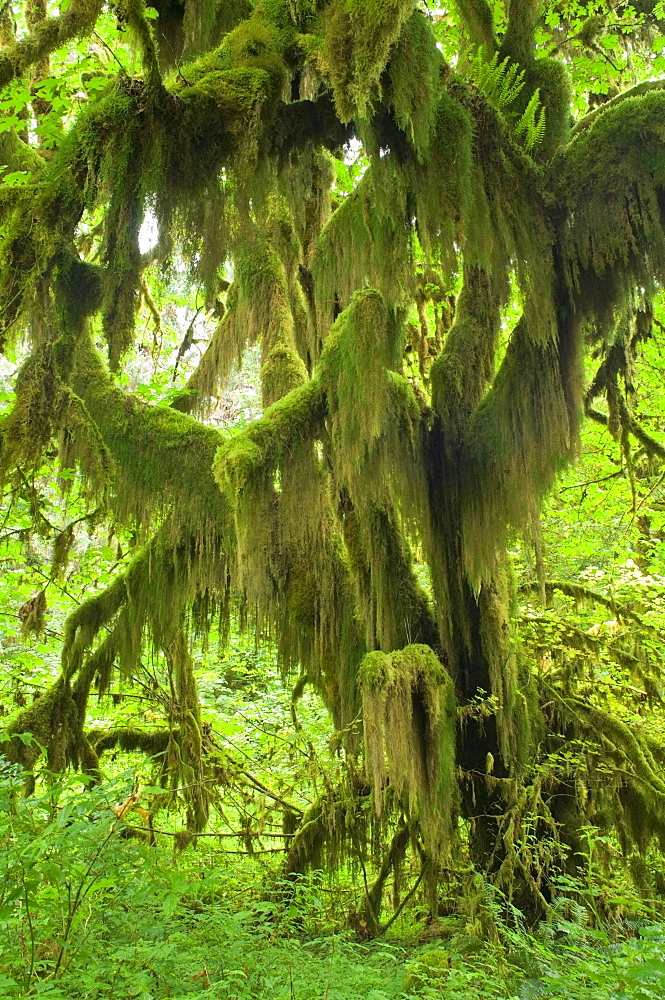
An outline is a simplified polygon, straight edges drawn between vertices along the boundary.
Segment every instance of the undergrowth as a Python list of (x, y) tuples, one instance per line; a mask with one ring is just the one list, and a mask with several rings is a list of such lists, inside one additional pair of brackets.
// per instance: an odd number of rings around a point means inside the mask
[(569, 883), (538, 932), (529, 934), (505, 899), (487, 889), (487, 905), (492, 931), (483, 943), (460, 915), (450, 914), (424, 927), (415, 908), (407, 909), (386, 938), (361, 942), (342, 922), (348, 885), (342, 872), (333, 882), (319, 872), (295, 881), (280, 881), (278, 869), (258, 858), (239, 858), (224, 852), (214, 838), (201, 839), (196, 850), (179, 855), (129, 839), (113, 804), (125, 797), (133, 779), (129, 773), (85, 791), (76, 776), (38, 784), (36, 795), (23, 797), (23, 776), (15, 765), (4, 764), (0, 780), (0, 997), (82, 998), (129, 997), (144, 1000), (186, 1000), (203, 997), (228, 1000), (406, 1000), (413, 998), (472, 1000), (540, 998), (654, 1000), (665, 990), (665, 927), (634, 911), (611, 925), (595, 921), (580, 886)]

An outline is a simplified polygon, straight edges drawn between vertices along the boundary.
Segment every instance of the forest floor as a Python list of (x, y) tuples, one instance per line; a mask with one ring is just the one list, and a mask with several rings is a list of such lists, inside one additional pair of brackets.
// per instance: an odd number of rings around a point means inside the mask
[(665, 995), (665, 927), (647, 913), (627, 915), (610, 925), (596, 926), (578, 900), (564, 899), (534, 934), (522, 928), (517, 914), (488, 893), (484, 919), (490, 940), (480, 941), (463, 916), (448, 916), (427, 924), (426, 913), (407, 909), (385, 937), (362, 942), (345, 922), (356, 887), (339, 875), (334, 881), (320, 873), (280, 888), (273, 858), (248, 857), (222, 850), (212, 838), (178, 855), (160, 846), (154, 848), (120, 837), (117, 825), (96, 818), (87, 802), (60, 812), (57, 819), (38, 830), (15, 822), (13, 835), (4, 840), (0, 860), (0, 998), (48, 997), (52, 1000), (131, 998), (142, 1000), (379, 1000), (527, 998), (581, 1000), (655, 1000)]

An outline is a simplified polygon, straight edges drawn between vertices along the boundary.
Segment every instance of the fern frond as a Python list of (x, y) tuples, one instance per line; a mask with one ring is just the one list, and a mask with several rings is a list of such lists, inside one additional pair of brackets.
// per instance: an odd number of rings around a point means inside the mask
[(478, 88), (483, 94), (490, 105), (500, 111), (515, 101), (524, 86), (524, 72), (520, 70), (517, 64), (511, 62), (508, 56), (499, 63), (497, 54), (488, 62), (484, 60), (481, 53), (477, 52), (471, 61), (471, 75)]
[(514, 126), (514, 134), (516, 138), (524, 135), (524, 147), (529, 152), (542, 141), (545, 133), (546, 119), (546, 111), (540, 100), (540, 91), (538, 87), (534, 92), (523, 113)]

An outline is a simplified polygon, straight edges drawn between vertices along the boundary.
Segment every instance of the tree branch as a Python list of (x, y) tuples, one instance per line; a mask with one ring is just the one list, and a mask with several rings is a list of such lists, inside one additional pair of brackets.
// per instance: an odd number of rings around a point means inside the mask
[(623, 92), (585, 115), (576, 123), (569, 136), (573, 139), (590, 127), (596, 119), (614, 108), (627, 99), (640, 96), (652, 91), (665, 89), (665, 80), (647, 80)]
[(117, 387), (89, 338), (83, 337), (77, 349), (71, 387), (83, 401), (114, 461), (120, 516), (144, 521), (151, 505), (157, 512), (170, 509), (173, 518), (183, 527), (188, 525), (198, 532), (206, 531), (206, 527), (223, 524), (228, 510), (211, 470), (216, 449), (226, 440), (219, 432), (165, 405), (150, 405)]
[(492, 8), (486, 0), (456, 0), (457, 11), (467, 31), (472, 45), (477, 48), (485, 47), (490, 55), (496, 51), (498, 47), (494, 31)]
[(65, 43), (90, 31), (100, 15), (103, 5), (101, 0), (74, 0), (68, 10), (60, 16), (43, 20), (25, 37), (0, 53), (0, 88), (5, 86), (31, 66), (40, 61)]
[[(621, 417), (623, 426), (638, 440), (649, 454), (665, 462), (665, 447), (644, 430), (628, 409), (624, 401), (621, 401)], [(590, 406), (586, 410), (586, 415), (600, 425), (607, 427), (609, 423), (608, 416)]]

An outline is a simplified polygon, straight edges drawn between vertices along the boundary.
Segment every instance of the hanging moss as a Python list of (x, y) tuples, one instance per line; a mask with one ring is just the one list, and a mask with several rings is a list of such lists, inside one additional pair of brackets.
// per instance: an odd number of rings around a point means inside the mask
[(423, 13), (416, 10), (406, 22), (388, 64), (389, 87), (388, 98), (393, 108), (397, 124), (408, 136), (421, 160), (425, 159), (429, 148), (431, 135), (436, 119), (441, 77), (444, 65), (429, 24)]
[[(584, 802), (581, 789), (577, 789), (582, 822), (602, 823), (606, 828), (614, 827), (625, 855), (630, 855), (635, 848), (643, 855), (653, 840), (662, 851), (665, 841), (665, 786), (661, 780), (660, 757), (662, 747), (654, 757), (652, 743), (640, 728), (626, 723), (610, 712), (571, 696), (564, 697), (550, 688), (556, 697), (557, 713), (588, 745), (585, 780), (591, 795)], [(597, 782), (598, 769), (607, 775), (608, 761), (619, 770), (614, 781)]]
[(354, 478), (354, 474), (385, 429), (389, 419), (391, 400), (386, 371), (397, 366), (401, 357), (403, 331), (395, 316), (390, 317), (382, 296), (378, 291), (370, 289), (354, 293), (348, 308), (338, 319), (329, 337), (321, 364), (322, 379), (327, 390), (328, 409), (332, 420), (331, 432), (336, 453), (344, 466), (339, 476), (346, 481)]
[[(388, 302), (403, 305), (409, 300), (408, 284), (412, 257), (411, 233), (406, 210), (406, 194), (393, 172), (392, 181), (384, 189), (381, 197), (381, 186), (376, 182), (371, 167), (354, 190), (336, 211), (318, 239), (311, 265), (315, 294), (317, 332), (321, 341), (327, 336), (330, 325), (340, 310), (347, 308), (355, 291), (369, 285), (378, 289)], [(387, 179), (385, 172), (381, 179), (386, 185)], [(394, 170), (392, 162), (387, 169)]]
[(419, 238), (423, 248), (432, 263), (441, 263), (447, 276), (458, 268), (452, 246), (466, 237), (476, 207), (473, 203), (473, 153), (474, 125), (468, 112), (450, 90), (442, 90), (433, 109), (433, 119), (425, 171), (416, 165), (408, 171), (407, 176), (416, 200), (416, 220)]
[(222, 44), (221, 51), (232, 69), (240, 66), (259, 69), (269, 74), (274, 94), (279, 95), (285, 86), (287, 75), (284, 59), (285, 44), (287, 40), (282, 30), (258, 14), (243, 22), (226, 36)]
[(43, 450), (50, 441), (63, 406), (63, 392), (50, 346), (46, 345), (28, 357), (19, 370), (16, 383), (16, 399), (12, 410), (0, 418), (0, 480), (4, 481), (13, 468), (18, 464), (28, 468), (40, 462)]
[(456, 6), (472, 45), (476, 48), (484, 48), (489, 58), (497, 48), (497, 44), (494, 32), (494, 21), (492, 8), (486, 0), (456, 0)]
[(165, 650), (166, 657), (177, 697), (178, 723), (179, 741), (175, 741), (173, 725), (167, 751), (167, 757), (171, 755), (177, 757), (177, 766), (171, 766), (170, 780), (173, 788), (182, 788), (187, 812), (187, 829), (195, 833), (205, 829), (208, 818), (210, 791), (206, 786), (206, 780), (201, 728), (200, 707), (192, 660), (186, 635), (180, 626)]
[[(623, 291), (631, 277), (643, 283), (661, 275), (665, 258), (665, 245), (656, 191), (663, 186), (664, 178), (659, 126), (665, 100), (663, 93), (654, 92), (627, 99), (595, 119), (588, 130), (576, 137), (569, 147), (553, 165), (555, 184), (561, 198), (569, 206), (571, 226), (564, 236), (567, 244), (568, 262), (572, 282), (578, 283), (581, 270), (587, 268), (599, 275), (616, 272), (619, 292)], [(607, 286), (597, 297), (606, 304), (611, 288)], [(648, 259), (642, 253), (647, 246), (649, 250)]]
[[(182, 27), (184, 37), (181, 43), (184, 48), (184, 58), (189, 59), (217, 45), (222, 37), (235, 29), (238, 25), (251, 17), (254, 11), (265, 17), (264, 5), (258, 5), (250, 0), (224, 0), (210, 3), (205, 0), (188, 0), (184, 7), (184, 17)], [(267, 16), (266, 21), (274, 23), (274, 18)], [(176, 52), (176, 59), (180, 53)]]
[(195, 413), (205, 417), (214, 403), (215, 397), (226, 384), (234, 364), (241, 364), (243, 352), (247, 344), (247, 330), (242, 324), (238, 312), (237, 298), (238, 294), (237, 284), (233, 284), (229, 290), (224, 315), (215, 329), (197, 367), (189, 378), (183, 391), (171, 404), (173, 408), (185, 413)]
[(104, 333), (109, 347), (109, 363), (112, 371), (118, 370), (121, 360), (133, 339), (135, 317), (139, 301), (139, 284), (141, 261), (139, 233), (143, 218), (143, 204), (140, 187), (142, 153), (137, 132), (129, 128), (125, 134), (125, 139), (117, 155), (118, 171), (113, 181), (113, 191), (105, 220), (105, 233), (102, 312)]
[(262, 363), (261, 374), (263, 404), (267, 407), (307, 380), (306, 366), (297, 349), (292, 296), (289, 294), (295, 284), (295, 262), (298, 258), (297, 245), (292, 246), (296, 238), (290, 219), (279, 202), (272, 202), (265, 232), (255, 230), (250, 221), (246, 219), (247, 234), (239, 241), (237, 278), (238, 286), (238, 302), (235, 322), (247, 331), (248, 340), (260, 339), (262, 346)]
[(41, 590), (20, 607), (19, 616), (22, 621), (22, 632), (24, 636), (34, 633), (38, 635), (43, 634), (45, 623), (45, 615), (47, 608), (46, 595), (45, 590)]
[[(487, 569), (495, 564), (497, 548), (505, 538), (507, 527), (524, 528), (535, 518), (542, 496), (551, 485), (556, 471), (574, 454), (577, 444), (576, 419), (580, 413), (579, 374), (573, 371), (569, 377), (577, 379), (577, 385), (566, 385), (567, 374), (561, 367), (558, 344), (537, 345), (531, 341), (522, 319), (515, 330), (500, 369), (489, 392), (472, 416), (461, 460), (464, 558), (471, 580), (478, 581)], [(568, 392), (573, 392), (577, 407), (571, 412), (568, 403)]]
[(354, 510), (349, 501), (345, 506), (343, 528), (358, 604), (365, 626), (367, 648), (376, 647), (388, 651), (414, 638), (433, 645), (438, 645), (439, 637), (430, 606), (414, 575), (412, 553), (406, 543), (396, 510), (372, 504)]
[(426, 847), (439, 858), (451, 849), (457, 811), (456, 772), (456, 704), (452, 679), (429, 646), (415, 644), (390, 654), (371, 652), (363, 659), (359, 675), (363, 696), (364, 722), (368, 778), (372, 784), (375, 807), (380, 815), (387, 780), (395, 788), (412, 815), (418, 817)]
[(178, 531), (196, 527), (204, 539), (207, 525), (213, 527), (224, 522), (226, 506), (211, 473), (213, 457), (221, 439), (219, 433), (166, 406), (153, 406), (130, 396), (117, 388), (87, 337), (79, 346), (71, 385), (83, 401), (113, 458), (116, 476), (115, 487), (118, 498), (118, 515), (142, 524), (151, 509), (154, 514), (167, 508), (171, 513), (173, 526)]
[(368, 104), (378, 89), (379, 82), (392, 48), (399, 37), (403, 24), (413, 12), (414, 0), (334, 0), (326, 9), (323, 52), (332, 83), (336, 106), (341, 119), (347, 121), (356, 115), (366, 116)]
[[(50, 766), (98, 770), (98, 754), (112, 746), (159, 751), (160, 804), (185, 808), (188, 843), (207, 821), (211, 775), (190, 650), (192, 638), (227, 620), (231, 593), (251, 609), (256, 634), (274, 639), (282, 672), (305, 677), (329, 709), (349, 761), (357, 751), (362, 698), (369, 770), (381, 816), (371, 815), (365, 781), (330, 790), (308, 812), (292, 846), (290, 870), (372, 856), (379, 872), (367, 913), (374, 921), (391, 852), (373, 850), (394, 830), (440, 859), (454, 843), (457, 803), (470, 823), (469, 855), (508, 886), (530, 815), (538, 838), (559, 828), (573, 851), (579, 822), (614, 822), (626, 851), (643, 850), (665, 830), (658, 751), (620, 721), (538, 688), (520, 658), (504, 547), (511, 530), (527, 532), (557, 468), (574, 454), (580, 397), (578, 352), (588, 317), (595, 317), (604, 337), (635, 281), (648, 288), (664, 271), (660, 215), (662, 94), (636, 95), (601, 112), (569, 141), (569, 98), (564, 65), (536, 57), (532, 0), (512, 2), (502, 48), (524, 67), (523, 107), (537, 90), (546, 112), (546, 132), (539, 147), (520, 146), (515, 107), (505, 113), (442, 61), (429, 20), (408, 0), (269, 0), (172, 4), (173, 23), (184, 18), (185, 54), (171, 80), (162, 81), (152, 29), (138, 0), (122, 0), (121, 7), (140, 49), (142, 79), (121, 77), (81, 112), (59, 148), (42, 165), (20, 140), (2, 139), (8, 166), (33, 172), (26, 186), (0, 190), (2, 334), (31, 339), (13, 411), (0, 424), (0, 473), (37, 468), (46, 447), (57, 437), (63, 463), (81, 468), (88, 495), (107, 502), (116, 522), (155, 536), (111, 587), (83, 602), (66, 621), (60, 680), (11, 724), (10, 754), (30, 765), (37, 757), (15, 735), (29, 727), (48, 748)], [(217, 393), (247, 344), (261, 343), (264, 415), (247, 429), (227, 436), (188, 418), (176, 407), (148, 406), (115, 386), (90, 338), (100, 309), (114, 369), (130, 343), (147, 257), (140, 257), (138, 235), (146, 208), (158, 219), (158, 256), (187, 262), (187, 280), (213, 305), (228, 265), (235, 275), (223, 318), (179, 408), (199, 409)], [(134, 673), (146, 652), (165, 658), (172, 698), (160, 733), (84, 733), (89, 696)], [(589, 750), (589, 775), (603, 755), (623, 777), (604, 789), (583, 775), (533, 773), (544, 731), (539, 694), (554, 734), (600, 734), (600, 751)], [(331, 215), (334, 151), (351, 136), (360, 136), (371, 167)], [(489, 3), (460, 0), (458, 12), (470, 41), (490, 59), (498, 47)], [(401, 374), (405, 319), (416, 302), (422, 377), (431, 376), (432, 410), (421, 385)], [(45, 34), (37, 27), (9, 49), (10, 75), (45, 57)], [(104, 221), (99, 263), (83, 260), (79, 226), (84, 213)], [(497, 372), (496, 352), (502, 308), (518, 299), (524, 306)], [(453, 325), (440, 323), (441, 306), (462, 277)], [(547, 872), (528, 863), (520, 878), (536, 894)], [(433, 584), (430, 598), (413, 572), (417, 555)], [(54, 574), (63, 562), (70, 533), (64, 533), (54, 556)], [(611, 426), (621, 425), (620, 402), (611, 407)], [(440, 354), (430, 369), (424, 352), (431, 348)], [(462, 706), (458, 728), (452, 677)], [(632, 651), (619, 661), (635, 671)], [(64, 30), (64, 14), (48, 30)], [(594, 654), (590, 636), (579, 647)]]
[(432, 403), (442, 422), (442, 428), (444, 447), (452, 449), (459, 447), (466, 424), (471, 413), (482, 397), (495, 371), (495, 353), (500, 324), (499, 298), (486, 272), (469, 267), (465, 272), (464, 284), (456, 303), (455, 319), (442, 352), (432, 365), (430, 372)]
[[(27, 770), (32, 770), (41, 753), (40, 745), (47, 747), (47, 767), (54, 772), (64, 772), (80, 730), (80, 721), (67, 681), (60, 679), (48, 688), (46, 692), (35, 699), (30, 705), (18, 712), (5, 730), (10, 740), (2, 745), (2, 753), (11, 760), (21, 764)], [(26, 745), (16, 734), (31, 734), (34, 740)]]

